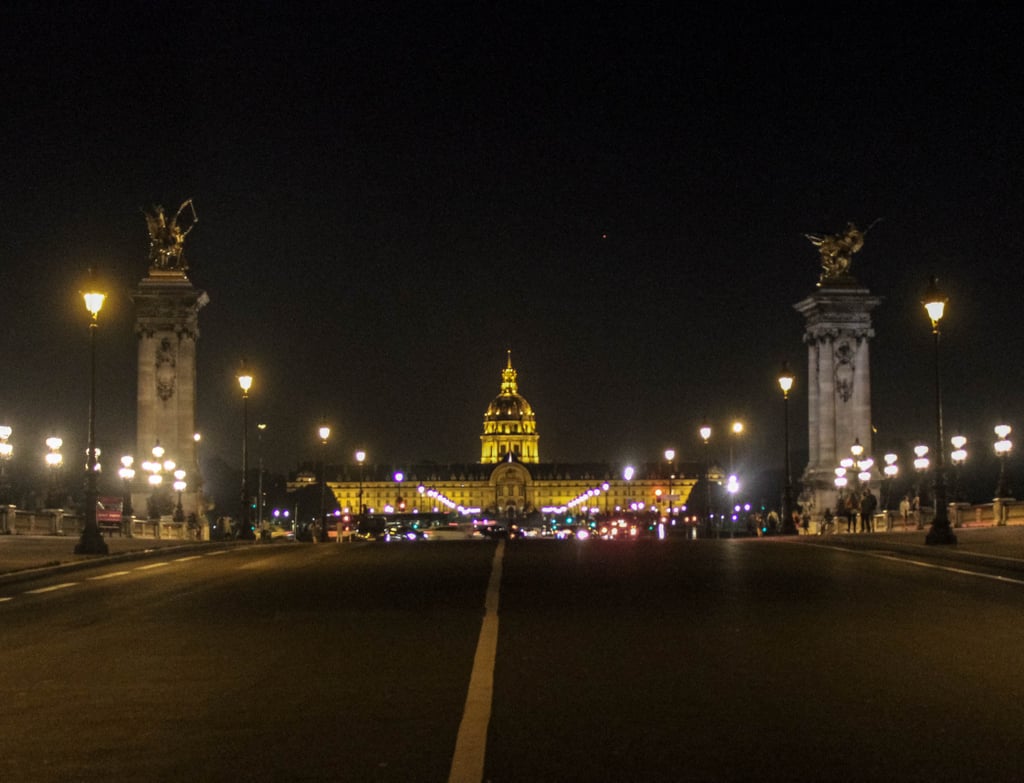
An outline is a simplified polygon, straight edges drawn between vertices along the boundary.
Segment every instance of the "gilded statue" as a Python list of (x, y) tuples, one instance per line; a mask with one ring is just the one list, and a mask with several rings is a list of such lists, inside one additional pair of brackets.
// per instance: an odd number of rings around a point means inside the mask
[(152, 212), (144, 212), (147, 222), (150, 239), (149, 261), (152, 268), (164, 270), (176, 270), (184, 272), (188, 268), (183, 252), (185, 238), (199, 221), (191, 198), (182, 203), (172, 219), (168, 222), (163, 206), (154, 206)]
[(818, 235), (808, 234), (803, 235), (819, 249), (822, 270), (819, 285), (827, 281), (848, 278), (853, 255), (862, 248), (867, 231), (879, 221), (875, 220), (867, 230), (861, 232), (852, 221), (848, 223), (843, 233)]

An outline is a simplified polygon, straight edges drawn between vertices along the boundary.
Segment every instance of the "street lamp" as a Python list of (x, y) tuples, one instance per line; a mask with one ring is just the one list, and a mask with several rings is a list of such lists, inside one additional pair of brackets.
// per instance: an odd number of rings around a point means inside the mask
[(13, 427), (6, 425), (0, 425), (0, 501), (5, 504), (9, 503), (6, 467), (13, 454), (13, 447), (9, 440), (13, 431)]
[(182, 501), (182, 494), (185, 490), (187, 486), (185, 479), (186, 471), (180, 468), (175, 470), (173, 474), (175, 479), (173, 483), (173, 488), (177, 493), (177, 504), (173, 516), (174, 521), (179, 523), (184, 522), (184, 515)]
[(604, 495), (604, 515), (606, 520), (608, 519), (609, 503), (609, 492), (610, 486), (609, 482), (606, 481), (602, 483), (601, 488)]
[(267, 427), (265, 423), (257, 423), (258, 437), (258, 485), (257, 508), (257, 525), (262, 531), (264, 520), (264, 493), (263, 482), (264, 474), (263, 465), (262, 436)]
[(705, 421), (699, 429), (699, 433), (704, 445), (704, 473), (705, 489), (706, 511), (706, 527), (705, 534), (709, 536), (712, 524), (711, 504), (710, 471), (709, 442), (712, 432), (710, 425)]
[(366, 458), (366, 452), (363, 450), (357, 450), (355, 453), (355, 458), (359, 468), (358, 506), (357, 521), (357, 528), (362, 519), (363, 509), (363, 492), (364, 470), (364, 462)]
[(122, 505), (122, 534), (128, 537), (132, 537), (132, 520), (133, 514), (131, 488), (131, 481), (135, 478), (134, 459), (129, 454), (121, 457), (121, 466), (118, 473), (123, 482), (124, 486)]
[(397, 486), (397, 494), (394, 514), (404, 510), (401, 492), (401, 485), (405, 477), (403, 472), (397, 471), (392, 475)]
[(889, 507), (891, 503), (891, 487), (893, 479), (898, 475), (899, 469), (897, 464), (898, 459), (898, 455), (894, 453), (888, 453), (884, 455), (885, 465), (883, 469), (883, 473), (885, 477), (886, 487), (885, 510), (888, 518)]
[(56, 436), (51, 436), (45, 440), (46, 445), (49, 450), (45, 457), (45, 462), (51, 470), (51, 487), (49, 500), (47, 504), (50, 507), (59, 507), (61, 501), (59, 489), (59, 483), (60, 479), (59, 474), (63, 459), (62, 455), (60, 452), (63, 442), (61, 438)]
[(320, 541), (325, 543), (328, 539), (328, 535), (326, 517), (326, 449), (329, 436), (331, 431), (329, 426), (323, 424), (318, 428), (318, 433), (321, 443), (321, 478), (320, 511), (319, 519), (320, 529)]
[(669, 469), (668, 474), (668, 511), (666, 517), (669, 527), (674, 524), (672, 518), (673, 511), (672, 490), (672, 485), (675, 468), (675, 461), (676, 453), (674, 449), (666, 449), (664, 453), (665, 459), (668, 464)]
[(1010, 497), (1011, 492), (1007, 484), (1005, 467), (1008, 455), (1012, 448), (1012, 443), (1008, 437), (1012, 430), (1011, 426), (1004, 424), (1000, 424), (993, 429), (999, 440), (995, 441), (994, 448), (996, 453), (1000, 460), (1000, 473), (995, 495), (996, 498), (1003, 498)]
[(937, 278), (933, 277), (926, 292), (922, 303), (931, 321), (934, 340), (936, 437), (935, 444), (936, 448), (934, 478), (934, 501), (935, 511), (930, 529), (926, 537), (926, 544), (939, 545), (957, 544), (957, 537), (952, 531), (948, 515), (944, 469), (944, 450), (940, 358), (940, 324), (948, 298), (938, 289)]
[(785, 482), (782, 503), (783, 518), (782, 523), (782, 533), (787, 534), (795, 534), (797, 531), (792, 519), (792, 483), (789, 429), (788, 397), (794, 382), (794, 378), (788, 367), (788, 363), (784, 362), (778, 378), (778, 384), (783, 393), (784, 407), (784, 438), (785, 460)]
[(729, 466), (730, 474), (734, 474), (734, 464), (733, 441), (739, 438), (744, 433), (744, 423), (738, 420), (734, 420), (731, 426), (731, 431), (734, 437), (730, 439)]
[(625, 505), (627, 509), (631, 509), (631, 481), (635, 473), (635, 469), (631, 466), (625, 466), (623, 470), (623, 477), (627, 484), (626, 497), (626, 501)]
[(953, 449), (950, 454), (950, 459), (954, 467), (954, 499), (957, 503), (962, 501), (961, 473), (962, 466), (967, 458), (968, 454), (965, 448), (968, 439), (962, 435), (955, 435), (950, 439)]
[(95, 420), (96, 396), (96, 333), (98, 326), (98, 314), (102, 308), (105, 298), (105, 293), (92, 289), (83, 294), (85, 306), (91, 317), (89, 326), (90, 342), (90, 396), (88, 426), (88, 450), (85, 501), (84, 525), (80, 540), (74, 550), (76, 554), (107, 554), (109, 549), (100, 532), (97, 520), (98, 493), (96, 471), (97, 460), (96, 455)]
[(918, 475), (918, 486), (916, 491), (917, 501), (917, 529), (923, 529), (922, 511), (923, 503), (921, 499), (921, 485), (924, 479), (924, 475), (930, 466), (930, 461), (927, 455), (929, 451), (928, 445), (920, 444), (914, 447), (915, 458), (914, 463), (914, 467)]
[(238, 384), (242, 392), (243, 404), (242, 462), (242, 484), (241, 525), (236, 534), (239, 539), (254, 540), (255, 536), (249, 517), (248, 453), (247, 445), (248, 427), (248, 394), (253, 382), (253, 376), (246, 370), (244, 361), (237, 377)]

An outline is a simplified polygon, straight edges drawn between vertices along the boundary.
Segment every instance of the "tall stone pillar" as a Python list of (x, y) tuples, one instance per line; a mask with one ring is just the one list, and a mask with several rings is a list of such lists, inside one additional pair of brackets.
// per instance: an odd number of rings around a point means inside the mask
[(825, 237), (808, 237), (821, 250), (823, 271), (817, 291), (793, 306), (806, 318), (804, 341), (808, 347), (808, 408), (809, 460), (803, 475), (803, 502), (810, 502), (813, 517), (819, 518), (826, 507), (836, 509), (835, 469), (841, 459), (850, 456), (850, 448), (858, 438), (865, 454), (873, 457), (869, 342), (874, 335), (870, 313), (882, 300), (858, 283), (848, 272), (851, 256), (862, 246), (864, 234), (850, 224), (845, 234)]
[[(157, 443), (165, 449), (164, 459), (171, 459), (186, 472), (187, 490), (181, 494), (184, 517), (194, 512), (201, 519), (205, 510), (202, 501), (202, 479), (198, 465), (195, 416), (196, 398), (196, 342), (199, 336), (198, 312), (209, 301), (206, 292), (196, 288), (186, 275), (187, 266), (182, 253), (184, 238), (196, 220), (194, 211), (188, 228), (181, 226), (182, 211), (192, 203), (187, 200), (169, 223), (160, 208), (148, 217), (151, 239), (149, 272), (132, 295), (136, 310), (135, 332), (138, 338), (137, 434), (136, 445), (136, 488), (132, 501), (136, 516), (145, 517), (151, 493), (146, 488), (146, 477), (142, 462), (152, 459), (152, 450)], [(176, 506), (177, 494), (171, 489), (174, 475), (163, 475), (163, 483)]]

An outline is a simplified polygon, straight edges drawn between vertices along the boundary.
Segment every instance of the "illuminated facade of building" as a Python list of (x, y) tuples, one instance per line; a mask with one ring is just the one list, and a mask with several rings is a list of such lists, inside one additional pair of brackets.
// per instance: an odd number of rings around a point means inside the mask
[[(633, 466), (633, 471), (607, 463), (546, 463), (539, 460), (537, 429), (533, 409), (518, 389), (517, 376), (509, 353), (498, 396), (488, 406), (484, 416), (480, 463), (452, 464), (423, 463), (404, 465), (354, 464), (327, 466), (328, 485), (342, 513), (358, 514), (361, 497), (363, 513), (418, 513), (456, 511), (474, 518), (487, 518), (509, 522), (580, 513), (595, 517), (629, 511), (665, 511), (671, 490), (675, 518), (681, 518), (694, 485), (703, 472), (703, 464), (658, 462)], [(316, 479), (308, 475), (291, 484), (293, 488)]]

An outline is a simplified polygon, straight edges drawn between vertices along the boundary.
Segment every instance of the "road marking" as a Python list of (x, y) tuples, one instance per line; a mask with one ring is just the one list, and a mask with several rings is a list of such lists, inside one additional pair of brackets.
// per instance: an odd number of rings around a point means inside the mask
[(187, 556), (178, 558), (173, 562), (186, 562), (192, 560), (200, 559), (202, 555), (195, 555), (191, 556)]
[(26, 591), (26, 594), (40, 594), (68, 588), (77, 585), (77, 582), (72, 582), (70, 583), (64, 583), (42, 588)]
[(89, 577), (88, 580), (91, 581), (97, 581), (127, 575), (131, 573), (128, 571), (119, 571), (97, 576)]
[(924, 568), (929, 568), (958, 574), (990, 579), (996, 581), (1019, 585), (1024, 585), (1024, 580), (1005, 576), (960, 568), (904, 558), (892, 555), (877, 553), (863, 553), (879, 558), (913, 565)]
[(224, 550), (220, 550), (211, 552), (205, 554), (205, 556), (215, 556), (222, 555), (226, 554), (229, 551), (225, 549)]
[(474, 660), (464, 711), (458, 732), (448, 783), (480, 783), (483, 778), (487, 733), (491, 711), (493, 692), (493, 676), (498, 635), (498, 610), (503, 557), (505, 541), (500, 539), (495, 552), (485, 600), (485, 612)]
[(164, 561), (163, 561), (139, 567), (134, 570), (146, 570), (158, 568), (168, 566), (170, 562)]
[(5, 602), (7, 602), (13, 600), (13, 597), (7, 596), (3, 596), (5, 597), (0, 597), (0, 603)]

